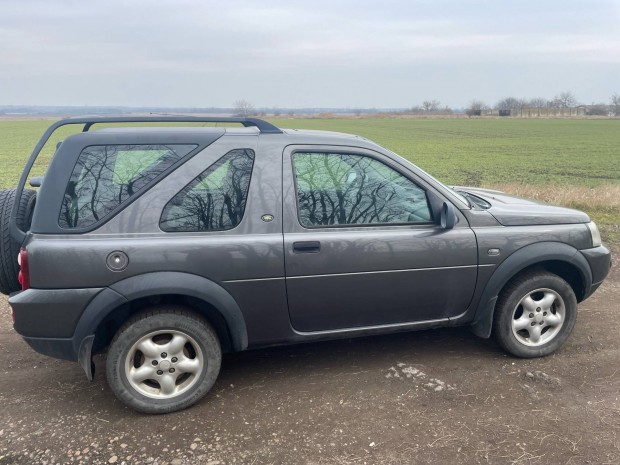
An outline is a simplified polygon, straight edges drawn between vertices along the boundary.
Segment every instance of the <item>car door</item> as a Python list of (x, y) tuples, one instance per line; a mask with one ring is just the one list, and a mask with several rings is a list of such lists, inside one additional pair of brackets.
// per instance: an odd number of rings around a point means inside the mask
[(429, 203), (431, 187), (413, 173), (387, 156), (363, 148), (316, 146), (288, 146), (283, 153), (283, 185), (284, 193), (283, 216), (286, 283), (289, 312), (293, 328), (299, 332), (310, 332), (447, 320), (466, 311), (475, 287), (477, 272), (476, 240), (464, 217), (457, 211), (459, 221), (453, 229), (442, 229), (437, 223)]

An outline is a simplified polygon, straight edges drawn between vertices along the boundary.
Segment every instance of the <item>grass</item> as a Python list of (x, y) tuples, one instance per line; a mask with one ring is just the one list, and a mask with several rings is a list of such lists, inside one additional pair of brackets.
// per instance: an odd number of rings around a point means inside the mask
[(357, 134), (368, 138), (406, 158), (448, 184), (489, 185), (501, 183), (560, 184), (593, 187), (608, 183), (620, 184), (620, 120), (450, 119), (387, 119), (305, 119), (279, 120), (275, 123), (284, 127), (333, 130)]
[[(398, 118), (302, 119), (278, 118), (273, 121), (280, 127), (330, 130), (357, 134), (368, 138), (408, 159), (447, 184), (495, 187), (515, 194), (585, 210), (601, 225), (605, 239), (620, 241), (620, 194), (620, 120), (558, 119), (405, 119)], [(24, 163), (39, 137), (51, 122), (47, 120), (30, 120), (16, 121), (0, 120), (0, 188), (15, 186)], [(72, 131), (65, 129), (48, 147), (34, 168), (33, 175), (43, 174), (56, 142)]]

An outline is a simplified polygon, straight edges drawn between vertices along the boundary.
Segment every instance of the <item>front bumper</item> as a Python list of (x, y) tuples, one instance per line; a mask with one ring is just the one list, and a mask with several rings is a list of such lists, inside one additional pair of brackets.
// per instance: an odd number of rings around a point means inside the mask
[(601, 245), (601, 246), (589, 249), (580, 250), (580, 252), (587, 261), (590, 267), (592, 275), (592, 283), (589, 289), (585, 290), (584, 299), (590, 296), (602, 283), (608, 274), (611, 267), (612, 260), (611, 253), (607, 248)]

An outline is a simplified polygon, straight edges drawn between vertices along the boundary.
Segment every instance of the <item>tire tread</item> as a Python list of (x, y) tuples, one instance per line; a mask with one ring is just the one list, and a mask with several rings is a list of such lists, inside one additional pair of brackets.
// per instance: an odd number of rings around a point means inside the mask
[[(499, 345), (506, 351), (515, 356), (522, 358), (529, 358), (545, 356), (555, 352), (564, 342), (569, 335), (575, 323), (577, 310), (577, 302), (574, 292), (568, 283), (559, 276), (541, 269), (527, 271), (516, 276), (504, 287), (497, 300), (493, 317), (493, 327), (492, 331)], [(528, 285), (532, 287), (536, 281), (551, 280), (564, 289), (554, 289), (561, 295), (565, 302), (567, 314), (564, 326), (559, 334), (546, 344), (535, 347), (528, 347), (517, 342), (512, 333), (507, 320), (512, 317), (512, 313), (514, 309), (513, 302), (515, 295), (523, 293), (523, 287)]]
[[(111, 342), (106, 363), (106, 369), (108, 382), (117, 398), (126, 405), (142, 413), (153, 414), (160, 414), (174, 412), (188, 407), (197, 402), (208, 393), (217, 378), (221, 362), (221, 348), (217, 334), (209, 322), (187, 308), (168, 305), (163, 305), (136, 314), (130, 317), (117, 331)], [(192, 320), (192, 326), (198, 333), (202, 332), (205, 337), (201, 340), (195, 339), (205, 348), (206, 368), (203, 381), (194, 389), (185, 395), (181, 395), (176, 401), (161, 401), (144, 397), (129, 388), (123, 381), (118, 364), (123, 362), (122, 354), (131, 340), (122, 340), (131, 337), (126, 334), (136, 325), (142, 325), (149, 320), (156, 321), (159, 316), (168, 317), (179, 317), (185, 320)]]
[[(7, 295), (14, 291), (22, 290), (17, 278), (19, 271), (19, 267), (17, 263), (17, 257), (21, 245), (10, 236), (10, 218), (15, 199), (16, 189), (4, 189), (0, 191), (0, 293)], [(18, 205), (17, 220), (17, 224), (20, 228), (25, 230), (29, 229), (31, 217), (36, 197), (36, 192), (26, 188), (23, 192)]]

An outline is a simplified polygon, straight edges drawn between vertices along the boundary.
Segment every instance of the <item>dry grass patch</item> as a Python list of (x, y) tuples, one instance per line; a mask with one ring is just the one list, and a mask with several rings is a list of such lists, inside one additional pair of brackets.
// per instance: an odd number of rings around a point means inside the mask
[(494, 188), (516, 196), (533, 199), (551, 204), (581, 209), (586, 211), (591, 210), (615, 210), (620, 212), (620, 185), (615, 184), (611, 185), (604, 185), (591, 188), (582, 186), (540, 185), (506, 184), (493, 185)]

